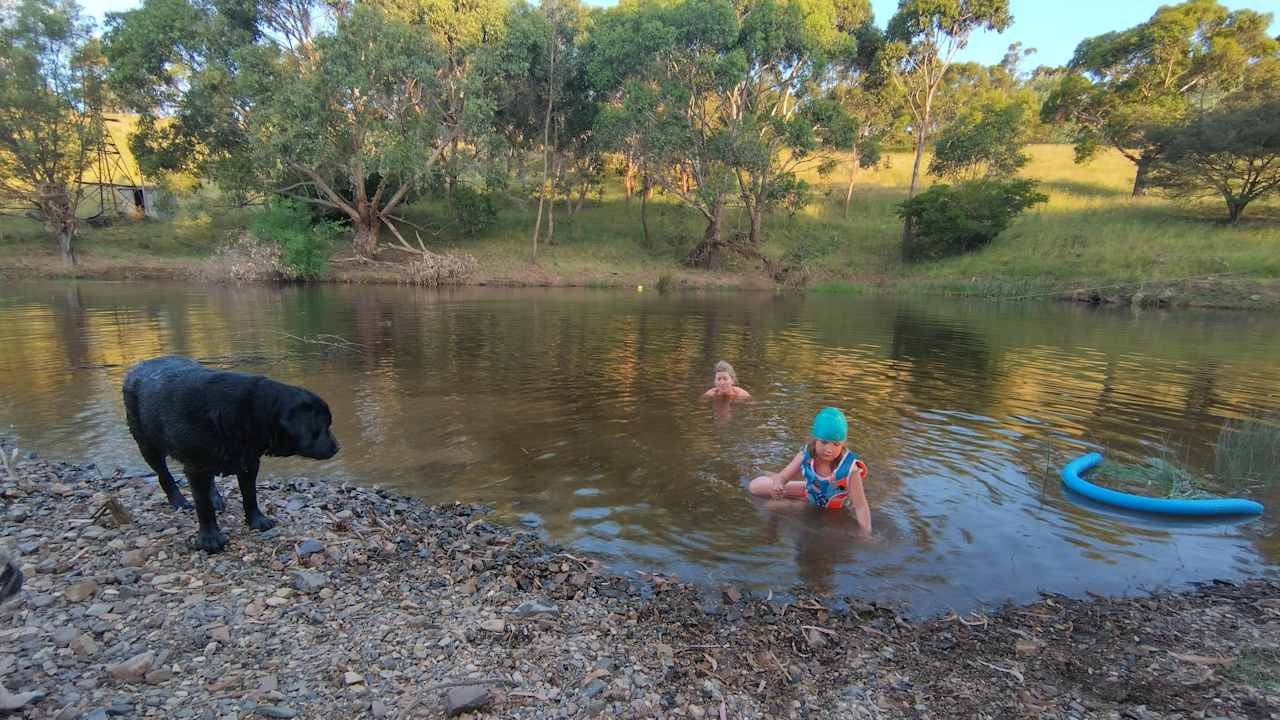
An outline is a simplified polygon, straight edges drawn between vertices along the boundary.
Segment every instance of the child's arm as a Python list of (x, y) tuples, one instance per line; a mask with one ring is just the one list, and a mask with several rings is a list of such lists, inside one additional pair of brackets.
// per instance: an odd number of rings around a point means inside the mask
[(785, 491), (785, 487), (787, 482), (795, 477), (799, 473), (803, 458), (804, 453), (800, 450), (790, 463), (779, 472), (773, 475), (774, 485), (774, 492), (777, 497), (782, 497)]
[(864, 537), (870, 537), (872, 529), (869, 505), (866, 499), (862, 480), (856, 471), (849, 476), (849, 495), (850, 509), (855, 516), (860, 526), (859, 534)]

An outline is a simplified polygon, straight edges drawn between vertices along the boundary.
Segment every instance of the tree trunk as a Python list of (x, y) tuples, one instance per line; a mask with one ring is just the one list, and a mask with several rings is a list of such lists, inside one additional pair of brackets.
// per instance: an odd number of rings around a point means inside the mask
[(911, 179), (909, 189), (908, 198), (914, 197), (916, 193), (921, 162), (926, 143), (925, 134), (925, 128), (928, 122), (928, 113), (926, 109), (924, 121), (916, 131), (915, 154)]
[(752, 249), (758, 249), (763, 241), (763, 209), (760, 203), (757, 202), (750, 207), (750, 222), (749, 245)]
[(76, 265), (76, 259), (73, 248), (74, 228), (65, 228), (57, 232), (57, 240), (63, 261), (72, 266)]
[(1229, 216), (1228, 222), (1231, 224), (1236, 224), (1240, 218), (1248, 202), (1237, 198), (1226, 198)]
[(855, 151), (846, 192), (843, 204), (843, 212), (842, 217), (847, 219), (851, 203), (851, 200), (857, 175), (858, 165), (857, 155)]
[(1135, 179), (1132, 191), (1132, 196), (1137, 197), (1144, 196), (1148, 187), (1150, 170), (1155, 158), (1150, 153), (1144, 152), (1139, 158), (1136, 164), (1136, 170)]
[(365, 204), (357, 208), (360, 220), (353, 222), (354, 237), (353, 242), (353, 247), (357, 257), (364, 259), (372, 259), (376, 257), (380, 240), (380, 233), (382, 221), (375, 208), (370, 204)]
[(550, 246), (555, 244), (555, 218), (554, 211), (556, 198), (554, 191), (549, 200), (548, 207), (548, 229), (546, 239), (546, 245)]
[(647, 202), (649, 194), (650, 184), (649, 176), (646, 173), (642, 178), (642, 184), (640, 194), (641, 199), (640, 218), (642, 226), (645, 247), (650, 247), (650, 236), (647, 221)]
[(711, 209), (709, 221), (705, 230), (703, 239), (692, 249), (686, 259), (686, 265), (707, 270), (714, 270), (719, 268), (722, 251), (721, 229), (723, 217), (724, 204), (722, 199), (717, 199)]
[(75, 206), (65, 187), (55, 184), (43, 184), (37, 189), (36, 205), (44, 221), (46, 228), (55, 238), (63, 261), (70, 265), (76, 265), (73, 243), (77, 228), (75, 213)]
[[(927, 127), (929, 111), (926, 106), (923, 122), (917, 133), (915, 155), (911, 180), (908, 197), (915, 197), (920, 166), (925, 146), (925, 134), (924, 127)], [(904, 219), (901, 238), (904, 245), (914, 237), (914, 222), (909, 218)]]
[(720, 235), (723, 218), (724, 204), (722, 200), (717, 200), (712, 209), (712, 216), (704, 232), (704, 242), (708, 242), (716, 246), (721, 245), (721, 239)]
[(626, 153), (625, 166), (623, 180), (626, 199), (628, 204), (631, 200), (634, 192), (636, 171), (634, 159), (631, 153)]
[(549, 47), (549, 70), (547, 86), (548, 93), (546, 110), (544, 115), (543, 170), (543, 177), (539, 195), (539, 203), (532, 241), (532, 252), (531, 261), (536, 260), (543, 207), (548, 189), (548, 183), (550, 171), (550, 125), (553, 106), (554, 90), (553, 84), (555, 68), (555, 42), (553, 37)]

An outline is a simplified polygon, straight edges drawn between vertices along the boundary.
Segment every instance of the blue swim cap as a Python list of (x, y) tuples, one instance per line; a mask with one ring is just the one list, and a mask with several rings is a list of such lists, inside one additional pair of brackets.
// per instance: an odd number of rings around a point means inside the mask
[(847, 437), (847, 421), (845, 416), (839, 409), (832, 407), (826, 407), (819, 411), (815, 417), (812, 428), (812, 434), (815, 438), (830, 442), (845, 441)]

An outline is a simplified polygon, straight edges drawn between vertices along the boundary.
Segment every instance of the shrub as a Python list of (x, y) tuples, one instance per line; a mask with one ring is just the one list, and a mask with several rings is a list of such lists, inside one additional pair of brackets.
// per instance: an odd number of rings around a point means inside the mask
[(334, 239), (341, 231), (340, 224), (330, 221), (314, 222), (310, 209), (293, 201), (282, 201), (271, 205), (254, 217), (251, 223), (251, 233), (257, 240), (279, 247), (279, 261), (288, 279), (313, 279), (327, 272), (329, 258), (333, 251)]
[(461, 235), (468, 237), (475, 237), (492, 227), (497, 222), (497, 210), (491, 194), (477, 190), (467, 184), (459, 183), (453, 189), (451, 201), (452, 205), (451, 212), (454, 220), (459, 226)]
[(929, 261), (971, 252), (987, 245), (1007, 227), (1017, 215), (1033, 205), (1047, 201), (1047, 197), (1036, 190), (1037, 181), (1022, 179), (980, 180), (961, 182), (954, 185), (940, 184), (898, 204), (898, 215), (906, 221), (909, 230), (905, 235), (902, 251), (904, 262)]

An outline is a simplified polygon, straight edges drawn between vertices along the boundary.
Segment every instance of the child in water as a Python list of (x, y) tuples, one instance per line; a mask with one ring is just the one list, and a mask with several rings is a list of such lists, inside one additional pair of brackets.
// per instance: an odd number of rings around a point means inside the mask
[(737, 378), (734, 369), (727, 361), (721, 360), (714, 366), (714, 387), (705, 392), (703, 396), (708, 398), (745, 399), (751, 398), (750, 393), (737, 385)]
[[(846, 447), (847, 433), (847, 419), (841, 411), (828, 406), (817, 413), (812, 426), (812, 438), (782, 471), (753, 479), (748, 488), (753, 495), (777, 498), (806, 498), (811, 505), (820, 508), (848, 508), (858, 521), (862, 536), (871, 535), (870, 509), (864, 494), (863, 481), (867, 472), (866, 466)], [(801, 474), (802, 479), (792, 480)]]

